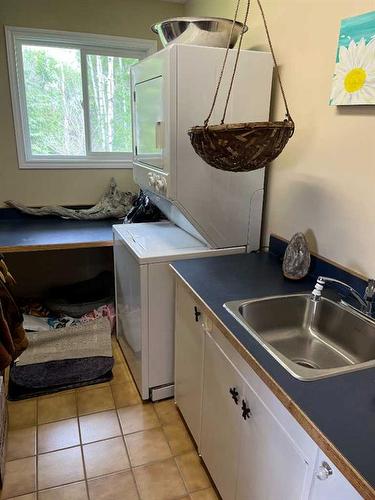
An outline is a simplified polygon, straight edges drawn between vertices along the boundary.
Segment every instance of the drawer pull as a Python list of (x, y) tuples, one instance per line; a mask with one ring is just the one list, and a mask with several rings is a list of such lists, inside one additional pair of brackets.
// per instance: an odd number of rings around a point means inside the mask
[(332, 474), (333, 476), (333, 471), (329, 464), (327, 462), (323, 461), (319, 467), (318, 471), (316, 475), (317, 479), (321, 480), (325, 480), (329, 478)]

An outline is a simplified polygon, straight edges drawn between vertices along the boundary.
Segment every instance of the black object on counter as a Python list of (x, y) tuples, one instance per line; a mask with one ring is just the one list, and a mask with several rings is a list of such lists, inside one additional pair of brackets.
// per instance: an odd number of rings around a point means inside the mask
[(153, 204), (148, 196), (141, 190), (132, 207), (125, 218), (123, 223), (136, 223), (153, 222), (157, 222), (165, 218), (164, 216), (157, 206)]

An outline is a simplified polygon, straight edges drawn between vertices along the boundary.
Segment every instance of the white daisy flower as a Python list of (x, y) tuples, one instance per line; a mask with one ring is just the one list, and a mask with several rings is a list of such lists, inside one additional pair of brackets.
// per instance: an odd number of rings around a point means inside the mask
[(353, 39), (347, 49), (344, 45), (339, 47), (339, 59), (336, 65), (330, 102), (331, 105), (375, 104), (375, 40), (373, 39), (368, 43), (362, 38), (357, 45)]

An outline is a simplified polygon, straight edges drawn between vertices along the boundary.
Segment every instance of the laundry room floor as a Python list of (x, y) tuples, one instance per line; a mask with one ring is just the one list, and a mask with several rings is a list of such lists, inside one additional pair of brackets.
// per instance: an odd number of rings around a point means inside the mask
[(200, 461), (192, 441), (172, 400), (142, 404), (117, 342), (113, 341), (115, 362), (113, 380), (109, 383), (61, 392), (55, 395), (40, 397), (18, 402), (8, 402), (9, 426), (5, 479), (1, 499), (38, 500), (171, 500), (180, 498), (194, 500), (213, 500), (218, 498)]

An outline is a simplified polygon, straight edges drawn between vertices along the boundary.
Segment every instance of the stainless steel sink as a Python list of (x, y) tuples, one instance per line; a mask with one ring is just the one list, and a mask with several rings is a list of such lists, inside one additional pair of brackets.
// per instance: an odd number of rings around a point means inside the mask
[(375, 322), (346, 306), (325, 298), (315, 303), (310, 299), (311, 294), (299, 294), (264, 298), (260, 299), (229, 302), (223, 305), (248, 331), (251, 335), (271, 353), (277, 361), (295, 377), (302, 380), (314, 380), (375, 366)]

